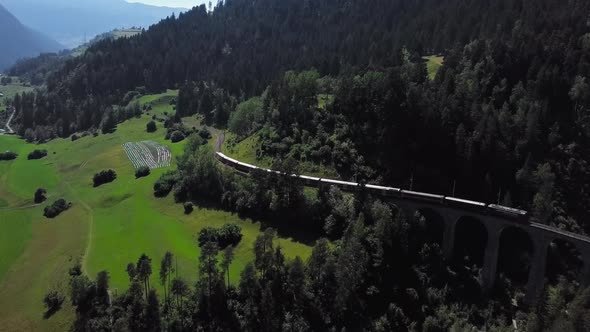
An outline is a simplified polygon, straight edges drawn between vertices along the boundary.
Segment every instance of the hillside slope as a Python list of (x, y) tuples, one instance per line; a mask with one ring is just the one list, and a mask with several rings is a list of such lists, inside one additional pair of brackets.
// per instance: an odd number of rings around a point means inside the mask
[(23, 57), (35, 56), (43, 52), (53, 52), (64, 48), (62, 45), (39, 32), (31, 29), (25, 26), (13, 15), (0, 4), (0, 39), (2, 47), (0, 54), (0, 71), (13, 64), (17, 60)]
[(123, 0), (81, 1), (71, 1), (59, 0), (55, 1), (45, 0), (1, 0), (4, 5), (27, 25), (33, 28), (46, 33), (68, 47), (74, 47), (84, 42), (84, 38), (91, 39), (96, 35), (116, 28), (138, 26), (146, 28), (173, 13), (179, 13), (185, 9), (180, 8), (158, 7), (135, 3), (129, 3)]

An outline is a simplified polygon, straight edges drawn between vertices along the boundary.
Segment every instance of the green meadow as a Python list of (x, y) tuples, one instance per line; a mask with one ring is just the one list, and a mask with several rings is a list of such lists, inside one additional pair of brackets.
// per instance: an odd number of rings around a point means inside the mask
[(444, 57), (442, 56), (433, 55), (429, 56), (422, 57), (426, 62), (428, 75), (430, 79), (430, 80), (434, 80), (438, 71), (442, 66), (444, 62)]
[[(128, 286), (128, 279), (125, 269), (128, 262), (135, 262), (143, 252), (151, 257), (153, 267), (152, 284), (159, 285), (158, 274), (160, 261), (166, 251), (172, 251), (176, 256), (180, 275), (193, 284), (198, 276), (197, 265), (199, 254), (196, 238), (201, 228), (209, 226), (220, 227), (226, 223), (237, 223), (242, 227), (243, 239), (237, 247), (234, 261), (230, 269), (231, 281), (236, 283), (244, 266), (253, 259), (253, 242), (262, 230), (261, 224), (224, 211), (197, 206), (191, 215), (184, 215), (183, 206), (175, 203), (172, 197), (157, 200), (152, 193), (153, 184), (162, 173), (175, 167), (175, 161), (170, 168), (153, 170), (150, 176), (136, 180), (133, 167), (122, 147), (122, 143), (150, 140), (169, 146), (176, 157), (183, 151), (184, 142), (172, 144), (164, 139), (165, 130), (160, 122), (156, 133), (146, 133), (145, 126), (153, 114), (173, 113), (170, 102), (176, 91), (170, 91), (165, 94), (139, 98), (139, 103), (152, 103), (151, 114), (129, 120), (119, 125), (115, 133), (95, 137), (87, 136), (73, 142), (69, 139), (57, 139), (42, 145), (29, 144), (14, 136), (0, 136), (0, 151), (10, 150), (20, 154), (15, 161), (0, 161), (0, 331), (62, 331), (68, 329), (75, 315), (68, 299), (61, 310), (47, 320), (43, 318), (42, 298), (49, 289), (56, 289), (68, 294), (68, 270), (78, 261), (82, 263), (85, 273), (93, 279), (100, 270), (108, 270), (111, 277), (111, 288), (118, 293), (125, 291)], [(309, 256), (311, 248), (290, 238), (280, 238), (279, 242), (288, 258)], [(61, 197), (73, 203), (72, 208), (54, 219), (43, 218), (43, 208)], [(114, 169), (118, 176), (116, 181), (96, 188), (92, 188), (92, 175), (104, 169)], [(38, 187), (47, 188), (49, 200), (41, 205), (33, 205), (33, 194)], [(47, 149), (49, 154), (45, 159), (28, 161), (27, 154), (35, 149)]]
[(22, 82), (16, 77), (12, 77), (12, 82), (6, 85), (0, 84), (0, 93), (5, 96), (0, 96), (0, 112), (5, 111), (5, 105), (4, 103), (6, 99), (12, 98), (18, 93), (33, 91), (34, 87), (29, 86), (29, 85)]

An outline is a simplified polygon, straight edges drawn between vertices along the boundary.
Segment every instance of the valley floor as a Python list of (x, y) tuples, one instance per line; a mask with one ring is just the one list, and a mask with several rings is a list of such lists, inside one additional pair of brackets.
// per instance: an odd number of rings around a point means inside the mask
[[(123, 143), (150, 140), (169, 146), (174, 157), (182, 153), (183, 143), (172, 144), (164, 139), (165, 130), (160, 122), (156, 133), (147, 133), (145, 127), (151, 115), (144, 116), (121, 123), (114, 134), (85, 137), (73, 142), (69, 139), (58, 139), (40, 146), (29, 144), (14, 136), (0, 136), (0, 151), (10, 150), (20, 154), (15, 161), (0, 161), (0, 331), (59, 331), (68, 330), (75, 314), (67, 298), (62, 310), (45, 320), (42, 298), (51, 288), (68, 295), (68, 270), (78, 261), (82, 262), (85, 271), (92, 279), (100, 270), (108, 270), (111, 277), (111, 288), (118, 292), (124, 292), (129, 284), (125, 268), (129, 262), (135, 262), (143, 252), (151, 257), (153, 267), (152, 284), (159, 287), (158, 274), (159, 262), (167, 250), (173, 252), (178, 260), (179, 274), (192, 283), (196, 280), (199, 249), (195, 241), (199, 230), (207, 226), (220, 227), (227, 223), (237, 223), (242, 227), (243, 239), (236, 249), (236, 257), (230, 269), (232, 282), (237, 282), (244, 266), (253, 259), (252, 249), (254, 240), (261, 232), (261, 224), (248, 220), (244, 220), (231, 213), (205, 207), (197, 207), (190, 216), (184, 215), (182, 205), (175, 204), (172, 197), (158, 199), (153, 196), (153, 184), (159, 176), (170, 168), (153, 170), (150, 176), (136, 180), (133, 167), (122, 147)], [(309, 256), (311, 248), (290, 238), (282, 238), (279, 242), (288, 258)], [(46, 219), (43, 215), (43, 208), (61, 197), (73, 203), (72, 208), (54, 219)], [(116, 170), (118, 177), (115, 182), (96, 188), (92, 187), (92, 175), (106, 169)], [(143, 97), (141, 102), (154, 102), (152, 114), (172, 111), (170, 105), (157, 102), (162, 96)], [(36, 206), (32, 201), (34, 191), (40, 187), (47, 189), (49, 198), (47, 202)], [(27, 160), (28, 153), (36, 149), (47, 149), (50, 155), (40, 160)]]

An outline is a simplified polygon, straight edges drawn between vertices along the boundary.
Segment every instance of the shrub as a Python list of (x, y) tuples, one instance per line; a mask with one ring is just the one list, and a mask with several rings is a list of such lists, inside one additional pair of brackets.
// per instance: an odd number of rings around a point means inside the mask
[(149, 121), (146, 126), (146, 129), (148, 133), (152, 133), (156, 131), (157, 131), (157, 127), (156, 123), (152, 120), (153, 121)]
[(208, 140), (212, 138), (212, 136), (209, 130), (205, 128), (202, 128), (198, 133), (198, 135), (202, 138), (206, 140)]
[(16, 159), (18, 155), (16, 153), (9, 151), (5, 151), (7, 152), (0, 153), (0, 160), (6, 160), (4, 161), (12, 160)]
[(170, 137), (172, 143), (176, 143), (182, 141), (186, 138), (184, 133), (183, 135), (183, 133), (179, 131), (176, 131), (172, 133)]
[(82, 275), (82, 267), (80, 263), (81, 262), (76, 262), (74, 266), (72, 266), (69, 270), (69, 275), (72, 277), (78, 276)]
[(137, 169), (136, 168), (135, 174), (136, 178), (146, 177), (146, 176), (150, 175), (151, 171), (149, 167), (145, 166), (142, 166)]
[(80, 137), (78, 135), (74, 134), (71, 136), (71, 140), (72, 142), (78, 140)]
[(47, 198), (46, 193), (47, 195), (47, 193), (46, 189), (42, 188), (38, 188), (35, 193), (34, 198), (34, 202), (37, 204), (44, 202)]
[(48, 153), (47, 154), (47, 150), (34, 150), (33, 152), (29, 153), (28, 158), (28, 160), (37, 160), (46, 157)]
[(187, 203), (184, 203), (184, 213), (187, 215), (192, 213), (194, 209), (193, 204), (189, 202), (185, 202)]
[(97, 187), (103, 184), (109, 183), (114, 181), (117, 177), (116, 171), (112, 170), (108, 170), (106, 171), (102, 171), (94, 175), (93, 181), (94, 185), (94, 187)]
[(235, 246), (241, 241), (242, 237), (242, 232), (241, 227), (236, 224), (225, 224), (220, 230), (220, 242), (219, 244), (221, 248), (225, 248), (229, 245)]
[(235, 246), (240, 242), (242, 238), (241, 227), (235, 224), (225, 224), (222, 228), (218, 229), (210, 227), (206, 227), (200, 231), (198, 239), (199, 245), (201, 247), (208, 242), (213, 242), (217, 243), (220, 248), (224, 248), (230, 245)]
[(212, 227), (205, 227), (199, 232), (198, 241), (199, 247), (201, 247), (205, 244), (209, 242), (213, 242), (218, 243), (218, 241), (219, 233), (217, 229)]
[(54, 290), (49, 292), (44, 296), (43, 302), (47, 310), (50, 311), (54, 312), (60, 309), (65, 299), (63, 295), (58, 293), (58, 292)]
[(51, 219), (56, 217), (63, 212), (67, 210), (71, 207), (72, 203), (67, 203), (64, 199), (60, 199), (56, 201), (50, 206), (45, 207), (44, 212), (44, 216)]
[(154, 185), (154, 195), (157, 197), (166, 197), (170, 192), (179, 180), (180, 179), (179, 174), (175, 171), (168, 171), (159, 178)]

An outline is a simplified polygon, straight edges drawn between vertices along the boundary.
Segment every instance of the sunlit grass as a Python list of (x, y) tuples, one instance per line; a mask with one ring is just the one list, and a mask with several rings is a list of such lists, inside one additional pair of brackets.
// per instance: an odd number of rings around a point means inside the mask
[[(196, 280), (199, 249), (196, 243), (196, 237), (201, 228), (209, 226), (220, 227), (227, 223), (237, 223), (243, 228), (243, 239), (236, 249), (236, 256), (230, 270), (232, 282), (237, 283), (241, 269), (253, 259), (253, 242), (261, 232), (260, 224), (227, 212), (198, 206), (191, 215), (184, 215), (182, 205), (175, 203), (172, 197), (158, 199), (153, 196), (153, 183), (162, 173), (175, 167), (175, 158), (170, 168), (153, 170), (151, 176), (135, 180), (134, 169), (122, 147), (122, 143), (150, 140), (166, 145), (176, 157), (183, 151), (184, 142), (173, 144), (164, 139), (165, 129), (159, 124), (156, 133), (146, 133), (146, 125), (151, 116), (145, 115), (121, 123), (113, 134), (85, 137), (73, 142), (69, 139), (57, 139), (39, 147), (25, 142), (13, 136), (0, 136), (0, 150), (11, 150), (20, 154), (16, 161), (0, 162), (0, 327), (11, 331), (44, 330), (67, 330), (74, 316), (73, 310), (68, 304), (48, 321), (43, 319), (42, 297), (48, 289), (55, 288), (67, 294), (68, 269), (77, 261), (82, 261), (88, 275), (93, 278), (100, 270), (109, 270), (111, 277), (111, 287), (121, 293), (129, 286), (125, 269), (128, 262), (136, 262), (140, 254), (145, 253), (153, 259), (152, 285), (158, 285), (159, 262), (168, 249), (177, 256), (180, 274), (192, 283)], [(51, 220), (42, 217), (44, 207), (59, 197), (72, 202), (74, 207)], [(282, 237), (279, 241), (287, 257), (309, 257), (311, 247)], [(170, 110), (169, 99), (177, 92), (170, 91), (166, 94), (139, 98), (141, 103), (152, 103), (155, 112)], [(96, 188), (92, 187), (92, 175), (104, 169), (114, 169), (119, 177), (115, 182)], [(34, 191), (39, 187), (47, 188), (50, 198), (46, 203), (31, 208)], [(49, 154), (46, 158), (34, 161), (27, 160), (27, 153), (38, 148), (48, 149)]]

